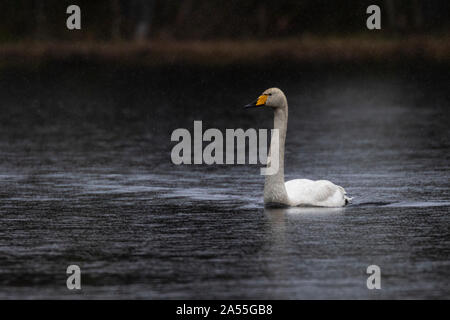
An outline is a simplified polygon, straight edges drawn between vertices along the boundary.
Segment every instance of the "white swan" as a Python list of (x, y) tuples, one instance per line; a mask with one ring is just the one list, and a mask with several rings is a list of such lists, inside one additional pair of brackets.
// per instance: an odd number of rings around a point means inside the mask
[(274, 148), (278, 148), (279, 166), (277, 173), (270, 175), (266, 175), (264, 190), (264, 204), (278, 204), (292, 206), (343, 207), (353, 199), (346, 196), (345, 189), (326, 180), (322, 180), (314, 181), (306, 179), (297, 179), (289, 181), (285, 183), (284, 174), (284, 157), (286, 134), (288, 118), (288, 106), (286, 97), (280, 89), (276, 88), (270, 88), (263, 92), (261, 96), (254, 102), (245, 106), (246, 108), (261, 107), (265, 106), (272, 107), (274, 111), (274, 128), (279, 130), (278, 143), (272, 136), (267, 165), (269, 168), (271, 155)]

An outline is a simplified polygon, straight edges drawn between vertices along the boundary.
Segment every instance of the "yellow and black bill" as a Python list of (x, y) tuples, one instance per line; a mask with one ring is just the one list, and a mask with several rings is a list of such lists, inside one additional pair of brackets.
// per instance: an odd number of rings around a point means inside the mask
[(244, 108), (252, 108), (264, 106), (267, 100), (268, 95), (262, 95), (257, 98), (259, 99), (257, 99), (251, 103), (244, 106)]

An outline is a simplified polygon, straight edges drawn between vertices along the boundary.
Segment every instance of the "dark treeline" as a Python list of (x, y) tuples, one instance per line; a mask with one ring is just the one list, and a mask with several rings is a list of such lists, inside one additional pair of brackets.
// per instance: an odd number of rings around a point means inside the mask
[[(166, 39), (201, 39), (224, 38), (241, 39), (297, 36), (305, 34), (334, 35), (344, 35), (365, 32), (366, 7), (371, 4), (378, 4), (382, 10), (382, 23), (383, 35), (413, 33), (447, 33), (449, 26), (450, 0), (388, 0), (372, 1), (342, 0), (338, 1), (322, 0), (249, 0), (245, 1), (231, 0), (223, 1), (211, 0), (78, 0), (5, 0), (0, 3), (0, 42), (27, 40), (136, 40), (153, 38)], [(82, 30), (74, 32), (65, 29), (66, 9), (69, 4), (78, 4), (82, 11)]]

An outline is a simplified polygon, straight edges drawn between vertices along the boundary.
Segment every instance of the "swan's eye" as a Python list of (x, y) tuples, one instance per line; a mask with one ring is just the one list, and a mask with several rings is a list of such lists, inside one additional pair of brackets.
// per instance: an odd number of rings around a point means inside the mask
[(268, 96), (271, 96), (272, 94), (273, 93), (268, 93)]

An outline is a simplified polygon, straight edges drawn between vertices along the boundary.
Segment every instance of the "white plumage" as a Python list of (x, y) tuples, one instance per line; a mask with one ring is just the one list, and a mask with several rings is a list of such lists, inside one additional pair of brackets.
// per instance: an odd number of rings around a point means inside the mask
[(340, 207), (346, 205), (352, 198), (347, 197), (344, 188), (338, 186), (327, 180), (322, 180), (314, 181), (307, 179), (294, 179), (296, 180), (291, 180), (285, 183), (285, 187), (290, 201), (290, 205), (295, 206), (310, 206), (333, 207)]

